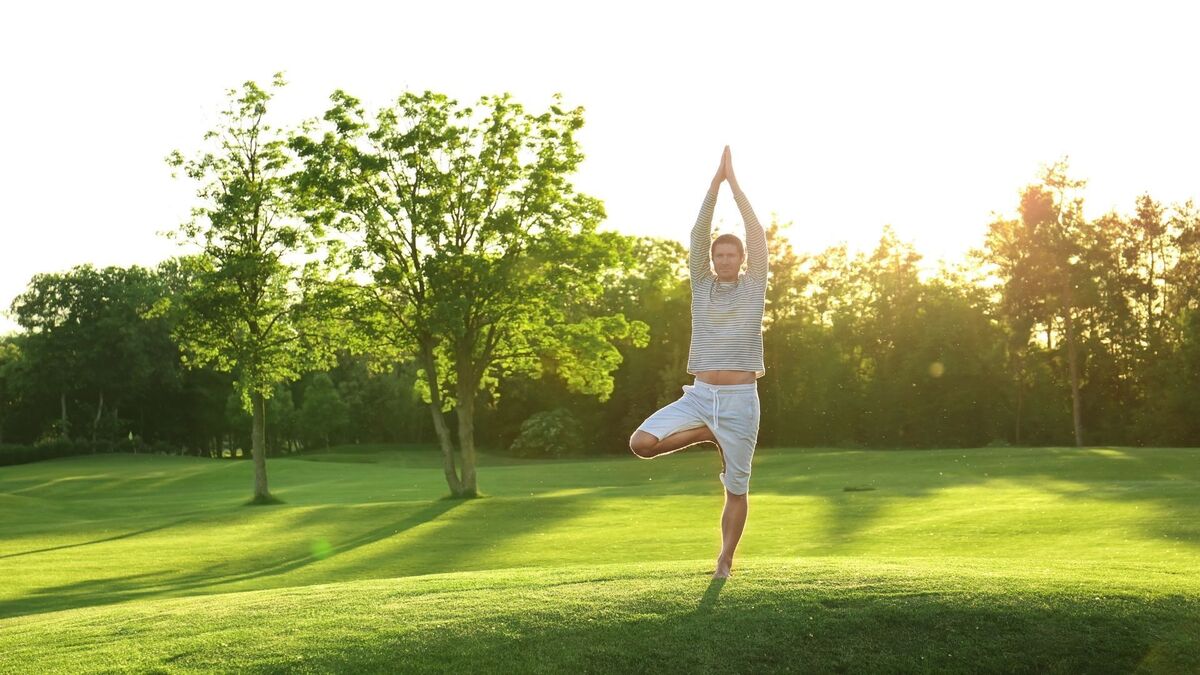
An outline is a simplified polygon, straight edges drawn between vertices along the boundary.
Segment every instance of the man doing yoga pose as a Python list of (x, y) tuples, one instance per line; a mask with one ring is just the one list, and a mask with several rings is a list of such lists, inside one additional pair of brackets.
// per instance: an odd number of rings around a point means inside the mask
[[(747, 519), (749, 478), (759, 428), (760, 408), (756, 380), (764, 374), (762, 336), (762, 324), (768, 268), (766, 235), (734, 176), (730, 151), (727, 145), (691, 234), (689, 258), (692, 328), (687, 372), (695, 377), (693, 384), (683, 386), (683, 396), (647, 418), (630, 437), (630, 449), (639, 457), (648, 459), (703, 442), (715, 442), (722, 459), (721, 481), (725, 489), (725, 504), (721, 520), (722, 544), (713, 578), (730, 576), (734, 553)], [(710, 227), (721, 182), (728, 181), (745, 224), (745, 247), (735, 235), (724, 234), (712, 241)], [(747, 263), (746, 273), (741, 272), (743, 262)]]

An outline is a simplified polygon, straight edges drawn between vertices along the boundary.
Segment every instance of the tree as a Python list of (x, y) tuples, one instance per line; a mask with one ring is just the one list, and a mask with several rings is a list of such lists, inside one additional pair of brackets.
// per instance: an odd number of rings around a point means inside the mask
[(760, 437), (763, 442), (813, 445), (821, 443), (854, 444), (868, 431), (863, 423), (865, 390), (871, 378), (863, 370), (865, 336), (863, 330), (870, 293), (863, 268), (868, 264), (863, 255), (851, 257), (845, 245), (834, 246), (813, 255), (798, 256), (782, 236), (776, 243), (777, 229), (773, 226), (767, 231), (771, 242), (771, 279), (768, 287), (764, 357), (769, 376), (761, 381), (764, 413), (764, 425)]
[(58, 398), (59, 416), (52, 433), (63, 438), (70, 438), (71, 426), (68, 402), (78, 391), (78, 375), (86, 366), (85, 352), (88, 348), (84, 325), (93, 323), (73, 316), (73, 311), (81, 308), (77, 300), (78, 294), (70, 273), (42, 273), (34, 275), (25, 291), (12, 302), (12, 312), (17, 321), (27, 332), (23, 349), (23, 371), (32, 375), (26, 379), (28, 393), (51, 396)]
[(301, 416), (295, 406), (290, 385), (285, 383), (278, 383), (275, 388), (275, 392), (267, 402), (267, 419), (272, 420), (267, 437), (267, 444), (268, 454), (274, 454), (294, 452), (300, 435)]
[[(1144, 414), (1140, 420), (1139, 441), (1164, 445), (1195, 445), (1200, 439), (1200, 405), (1195, 394), (1200, 383), (1200, 215), (1192, 201), (1174, 205), (1163, 235), (1168, 241), (1156, 259), (1171, 261), (1156, 285), (1161, 285), (1161, 293), (1147, 292), (1147, 300), (1157, 296), (1161, 299), (1163, 353), (1155, 356), (1138, 375), (1145, 388)], [(1157, 228), (1145, 228), (1157, 233)], [(1140, 198), (1139, 211), (1144, 204)]]
[(1179, 316), (1186, 311), (1200, 309), (1200, 213), (1192, 202), (1188, 201), (1175, 207), (1170, 223), (1173, 242), (1176, 253), (1174, 266), (1167, 275), (1168, 283), (1177, 290), (1169, 296), (1167, 313), (1172, 316)]
[(9, 336), (0, 336), (0, 444), (4, 444), (4, 437), (7, 421), (16, 407), (18, 401), (19, 391), (15, 381), (16, 377), (16, 370), (21, 357), (21, 352), (15, 337)]
[(341, 434), (346, 430), (349, 420), (349, 410), (328, 374), (318, 373), (312, 377), (305, 389), (298, 419), (299, 429), (306, 447), (315, 447), (319, 443), (328, 448), (331, 444), (331, 439)]
[(1015, 398), (1013, 439), (1016, 444), (1022, 444), (1026, 392), (1031, 386), (1031, 370), (1028, 363), (1030, 345), (1035, 324), (1044, 314), (1041, 299), (1027, 273), (1031, 253), (1021, 219), (996, 218), (989, 226), (984, 250), (975, 252), (979, 260), (992, 263), (1003, 282), (995, 305), (1006, 331), (1007, 339), (1005, 344), (1008, 370), (1014, 385)]
[(566, 408), (557, 408), (552, 410), (539, 412), (529, 417), (521, 426), (520, 433), (511, 446), (511, 451), (518, 456), (531, 458), (562, 457), (577, 454), (583, 442), (581, 425)]
[[(204, 135), (211, 148), (189, 161), (177, 150), (168, 157), (169, 163), (200, 183), (197, 194), (202, 204), (193, 209), (193, 219), (169, 235), (199, 244), (202, 253), (179, 260), (185, 282), (161, 303), (159, 311), (173, 314), (176, 335), (188, 367), (208, 366), (235, 374), (235, 391), (252, 415), (251, 441), (255, 470), (253, 503), (275, 502), (269, 493), (266, 469), (266, 402), (279, 383), (297, 380), (307, 370), (328, 368), (334, 364), (340, 303), (317, 254), (323, 231), (295, 219), (289, 184), (293, 164), (284, 133), (266, 124), (268, 106), (273, 94), (251, 81), (227, 93), (230, 100), (217, 128)], [(285, 85), (278, 73), (272, 82), (275, 90)]]
[(990, 226), (984, 258), (995, 265), (1004, 284), (1003, 301), (1014, 338), (1019, 341), (1026, 330), (1040, 324), (1047, 334), (1047, 351), (1053, 350), (1052, 334), (1057, 320), (1061, 322), (1067, 356), (1067, 370), (1071, 396), (1073, 431), (1076, 445), (1083, 445), (1084, 427), (1082, 415), (1080, 333), (1078, 323), (1079, 309), (1095, 301), (1094, 273), (1088, 265), (1083, 244), (1085, 223), (1082, 213), (1082, 198), (1076, 195), (1086, 182), (1070, 178), (1065, 158), (1043, 169), (1040, 183), (1029, 186), (1022, 192), (1018, 220), (997, 220)]
[[(619, 345), (623, 363), (614, 376), (614, 395), (600, 411), (594, 404), (574, 405), (570, 409), (583, 426), (585, 442), (607, 452), (627, 453), (629, 433), (652, 411), (679, 397), (681, 386), (687, 383), (687, 364), (690, 329), (690, 284), (687, 271), (687, 252), (683, 245), (673, 240), (640, 237), (632, 241), (628, 265), (612, 271), (604, 283), (604, 297), (596, 306), (598, 311), (608, 314), (619, 314), (646, 325), (648, 338), (646, 343)], [(562, 394), (545, 385), (531, 392), (532, 405), (513, 413), (511, 418), (517, 427), (534, 411), (551, 409), (564, 404)]]
[[(154, 398), (178, 389), (177, 351), (169, 336), (169, 327), (164, 319), (144, 316), (164, 292), (161, 281), (154, 271), (136, 266), (96, 268), (82, 264), (66, 272), (36, 274), (25, 291), (12, 304), (18, 322), (29, 331), (25, 350), (30, 362), (30, 370), (37, 373), (33, 387), (59, 396), (61, 412), (59, 430), (64, 436), (69, 432), (67, 399), (79, 396), (95, 403), (89, 409), (91, 438), (95, 441), (102, 422), (110, 428), (108, 441), (124, 422), (120, 418), (121, 407), (128, 405), (144, 409)], [(81, 424), (76, 424), (75, 432), (86, 428)]]
[(828, 334), (828, 326), (822, 325), (822, 317), (813, 305), (814, 280), (811, 274), (815, 256), (797, 254), (788, 238), (780, 231), (791, 223), (782, 225), (773, 219), (766, 232), (770, 257), (770, 274), (764, 316), (764, 363), (769, 377), (760, 380), (764, 425), (760, 435), (760, 442), (793, 444), (810, 443), (827, 436), (828, 402), (822, 402), (825, 379), (823, 369), (836, 364), (836, 359), (822, 359), (821, 354), (829, 355), (833, 346), (820, 338)]
[(949, 446), (980, 446), (1005, 436), (1000, 421), (1006, 411), (1004, 391), (1004, 337), (1001, 327), (991, 314), (986, 290), (969, 277), (970, 268), (942, 269), (939, 275), (922, 283), (921, 300), (915, 323), (917, 330), (909, 346), (901, 351), (911, 383), (912, 404), (904, 405), (914, 444), (928, 447)]
[(349, 408), (348, 435), (345, 440), (353, 443), (406, 441), (415, 442), (435, 440), (427, 408), (414, 390), (416, 369), (413, 364), (395, 365), (380, 372), (372, 369), (370, 355), (343, 350), (339, 355), (338, 366), (329, 373), (337, 388), (339, 395)]
[[(482, 97), (477, 111), (435, 92), (407, 93), (369, 120), (359, 100), (341, 91), (334, 92), (322, 132), (315, 123), (292, 143), (307, 164), (303, 188), (311, 222), (334, 225), (354, 238), (345, 260), (348, 270), (368, 275), (374, 283), (363, 285), (356, 305), (358, 322), (382, 365), (415, 358), (443, 456), (445, 478), (453, 496), (469, 497), (478, 495), (475, 461), (475, 403), (479, 391), (493, 391), (502, 376), (551, 373), (565, 380), (574, 390), (605, 398), (612, 392), (612, 375), (622, 358), (614, 343), (624, 340), (645, 344), (645, 327), (618, 314), (595, 316), (588, 305), (601, 296), (603, 271), (619, 265), (629, 250), (625, 237), (595, 232), (604, 211), (599, 200), (576, 192), (567, 178), (583, 159), (574, 136), (583, 124), (582, 108), (564, 109), (557, 99), (544, 114), (532, 115), (507, 95)], [(459, 452), (455, 448), (445, 413), (456, 410)]]
[(860, 337), (860, 372), (869, 379), (864, 384), (866, 423), (864, 427), (873, 443), (888, 445), (908, 445), (913, 443), (914, 425), (909, 423), (908, 414), (915, 384), (925, 373), (932, 359), (922, 353), (919, 364), (910, 359), (923, 328), (919, 323), (923, 292), (918, 273), (920, 257), (911, 244), (900, 241), (891, 226), (885, 226), (879, 242), (873, 252), (855, 267), (857, 282), (866, 292), (866, 302), (861, 307), (861, 316), (857, 333)]

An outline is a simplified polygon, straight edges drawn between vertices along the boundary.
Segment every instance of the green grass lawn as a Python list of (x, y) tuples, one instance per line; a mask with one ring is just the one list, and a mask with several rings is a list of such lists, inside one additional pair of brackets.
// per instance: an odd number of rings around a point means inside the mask
[(449, 501), (436, 452), (372, 447), (268, 462), (272, 492), (287, 503), (249, 508), (253, 466), (245, 461), (123, 455), (71, 458), (0, 469), (0, 672), (155, 671), (323, 672), (432, 671), (931, 672), (1200, 672), (1200, 449), (987, 449), (907, 451), (761, 449), (756, 456), (748, 523), (732, 579), (722, 584), (708, 578), (719, 546), (720, 488), (716, 452), (697, 450), (648, 461), (626, 458), (542, 462), (483, 457), (480, 473), (484, 500)]

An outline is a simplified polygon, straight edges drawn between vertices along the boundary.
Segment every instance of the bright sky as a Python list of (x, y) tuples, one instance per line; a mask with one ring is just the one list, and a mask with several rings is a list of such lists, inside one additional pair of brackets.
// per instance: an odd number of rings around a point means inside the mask
[[(740, 182), (765, 224), (773, 213), (795, 224), (788, 234), (801, 250), (817, 250), (839, 241), (869, 247), (887, 222), (930, 258), (955, 258), (979, 243), (993, 212), (1013, 213), (1019, 188), (1035, 179), (1040, 165), (1069, 154), (1074, 175), (1087, 179), (1088, 214), (1132, 209), (1134, 197), (1147, 191), (1167, 203), (1200, 196), (1196, 12), (1188, 3), (1013, 2), (973, 3), (562, 2), (280, 3), (211, 0), (202, 3), (26, 2), (6, 6), (0, 26), (0, 126), (6, 138), (0, 160), (0, 310), (6, 310), (33, 274), (82, 264), (153, 264), (179, 250), (156, 232), (175, 228), (194, 203), (194, 184), (171, 178), (163, 157), (175, 147), (190, 155), (214, 123), (227, 89), (283, 69), (290, 83), (273, 108), (276, 123), (286, 125), (324, 112), (329, 92), (342, 87), (375, 108), (405, 90), (434, 89), (471, 103), (481, 94), (509, 91), (530, 109), (544, 108), (556, 90), (588, 111), (580, 138), (587, 155), (576, 186), (605, 201), (612, 229), (685, 240), (724, 145), (730, 143)], [(718, 206), (718, 224), (731, 229), (741, 221), (727, 191)], [(0, 333), (16, 327), (0, 316)]]

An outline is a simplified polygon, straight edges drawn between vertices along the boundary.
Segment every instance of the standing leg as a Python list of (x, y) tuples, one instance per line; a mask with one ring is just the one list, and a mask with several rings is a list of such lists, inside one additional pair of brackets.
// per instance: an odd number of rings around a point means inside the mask
[(736, 549), (744, 530), (748, 514), (748, 495), (752, 459), (757, 441), (759, 417), (759, 404), (756, 390), (745, 394), (741, 393), (722, 400), (728, 402), (728, 418), (723, 414), (716, 442), (721, 451), (723, 461), (721, 481), (725, 489), (725, 502), (721, 520), (722, 538), (721, 550), (716, 563), (714, 578), (721, 578), (730, 576)]
[(726, 498), (721, 522), (722, 536), (722, 548), (717, 560), (714, 578), (730, 577), (734, 554), (744, 528), (748, 513), (748, 493), (739, 495), (730, 492), (726, 489), (725, 494)]

